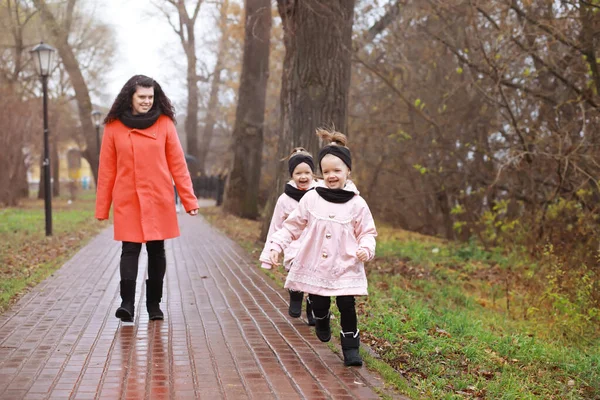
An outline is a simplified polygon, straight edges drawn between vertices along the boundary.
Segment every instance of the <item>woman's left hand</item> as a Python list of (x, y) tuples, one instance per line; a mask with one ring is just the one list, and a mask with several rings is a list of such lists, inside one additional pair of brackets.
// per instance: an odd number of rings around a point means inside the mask
[(198, 213), (198, 209), (193, 209), (195, 210), (191, 210), (187, 213), (191, 216), (196, 216)]

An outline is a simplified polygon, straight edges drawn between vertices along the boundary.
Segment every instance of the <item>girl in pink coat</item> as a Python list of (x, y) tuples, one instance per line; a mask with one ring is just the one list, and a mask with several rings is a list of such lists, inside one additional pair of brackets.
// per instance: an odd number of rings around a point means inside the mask
[(105, 127), (100, 156), (96, 202), (96, 218), (100, 220), (108, 219), (111, 204), (113, 208), (114, 224), (114, 239), (122, 242), (122, 251), (120, 261), (120, 292), (122, 301), (115, 316), (125, 322), (133, 322), (135, 306), (135, 291), (138, 272), (138, 259), (144, 242), (148, 253), (148, 278), (146, 282), (146, 305), (150, 320), (162, 320), (164, 316), (159, 304), (161, 300), (166, 264), (164, 240), (180, 236), (173, 192), (173, 181), (186, 211), (191, 215), (197, 215), (198, 205), (192, 186), (183, 151), (174, 126), (175, 118), (174, 109), (170, 101), (156, 81), (144, 75), (136, 75), (129, 79), (119, 93), (104, 121)]
[[(267, 237), (266, 244), (260, 256), (261, 267), (267, 269), (272, 269), (269, 245), (271, 235), (283, 227), (283, 223), (293, 210), (297, 208), (300, 200), (308, 191), (314, 188), (316, 184), (314, 180), (314, 164), (313, 157), (303, 148), (295, 148), (288, 158), (288, 168), (291, 178), (285, 187), (284, 193), (278, 198), (271, 221)], [(303, 291), (289, 290), (290, 299), (288, 313), (292, 318), (300, 318), (304, 295)], [(291, 242), (284, 252), (284, 265), (287, 271), (300, 246), (300, 239)], [(306, 311), (308, 324), (314, 327), (315, 323), (309, 301), (307, 298), (306, 307)]]
[(364, 199), (353, 190), (347, 190), (350, 186), (349, 178), (352, 164), (350, 150), (345, 146), (347, 138), (343, 134), (320, 129), (316, 133), (330, 143), (320, 150), (318, 158), (325, 185), (307, 193), (284, 223), (282, 228), (271, 236), (269, 243), (271, 264), (278, 264), (279, 253), (293, 241), (301, 237), (300, 246), (292, 262), (284, 288), (308, 293), (316, 323), (316, 334), (321, 341), (326, 342), (331, 339), (330, 318), (330, 296), (336, 296), (336, 302), (341, 315), (341, 331), (340, 336), (345, 365), (362, 366), (359, 350), (360, 342), (354, 296), (368, 295), (364, 262), (371, 260), (375, 253), (375, 238), (377, 234), (372, 214)]

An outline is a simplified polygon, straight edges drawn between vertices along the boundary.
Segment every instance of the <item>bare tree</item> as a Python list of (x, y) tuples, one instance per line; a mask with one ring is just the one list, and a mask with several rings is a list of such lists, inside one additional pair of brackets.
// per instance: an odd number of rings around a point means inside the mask
[(271, 8), (269, 0), (245, 0), (245, 31), (244, 52), (235, 123), (232, 140), (233, 154), (233, 162), (226, 188), (224, 202), (224, 209), (229, 212), (245, 218), (254, 219), (258, 216), (258, 197), (261, 163), (267, 83), (269, 71), (269, 52), (271, 21)]
[[(190, 3), (188, 12), (185, 0), (162, 0), (162, 3), (154, 3), (164, 15), (172, 28), (179, 38), (186, 56), (187, 66), (187, 75), (186, 73), (188, 95), (185, 125), (187, 152), (194, 157), (199, 158), (198, 137), (198, 113), (199, 105), (198, 82), (207, 79), (198, 75), (197, 70), (197, 57), (195, 27), (200, 11), (203, 0), (196, 0)], [(171, 13), (163, 6), (165, 3), (173, 7), (177, 12), (177, 21), (173, 23)]]
[[(600, 21), (597, 4), (588, 1), (438, 0), (404, 1), (400, 11), (382, 34), (355, 53), (350, 106), (352, 143), (359, 143), (361, 151), (355, 154), (355, 170), (353, 174), (375, 215), (405, 229), (448, 238), (473, 239), (486, 246), (528, 251), (539, 263), (533, 276), (508, 268), (506, 280), (509, 287), (516, 278), (539, 289), (553, 267), (569, 266), (561, 277), (560, 290), (574, 300), (583, 277), (589, 277), (594, 283), (590, 300), (583, 308), (600, 305), (597, 264), (600, 230), (597, 223), (600, 206), (599, 165), (600, 115), (598, 56)], [(370, 23), (383, 13), (379, 8), (368, 15), (368, 2), (363, 2), (357, 39), (369, 36)], [(534, 304), (540, 299), (528, 299)]]
[(31, 136), (17, 126), (9, 127), (5, 125), (15, 123), (12, 118), (20, 118), (36, 120), (32, 113), (31, 107), (26, 104), (26, 98), (31, 96), (31, 88), (36, 82), (29, 60), (28, 45), (35, 20), (36, 11), (26, 1), (16, 0), (7, 0), (4, 7), (0, 8), (0, 34), (2, 46), (0, 50), (0, 88), (5, 101), (9, 101), (17, 104), (4, 104), (2, 111), (6, 113), (5, 115), (7, 123), (0, 128), (0, 135), (3, 139), (3, 147), (11, 155), (2, 161), (8, 162), (10, 158), (10, 164), (0, 168), (3, 182), (3, 192), (0, 201), (13, 206), (19, 198), (28, 195), (28, 185), (26, 173), (28, 160), (24, 148), (28, 143)]
[(20, 192), (23, 186), (21, 184), (23, 175), (26, 175), (26, 169), (24, 147), (30, 141), (32, 132), (40, 132), (41, 122), (39, 118), (40, 112), (34, 114), (36, 104), (23, 101), (15, 94), (6, 89), (0, 88), (0, 119), (2, 123), (0, 129), (0, 148), (4, 149), (0, 160), (0, 203), (9, 206), (15, 206), (22, 196)]
[[(88, 83), (85, 74), (88, 66), (97, 54), (101, 53), (107, 57), (109, 53), (106, 43), (112, 39), (110, 30), (105, 27), (101, 27), (97, 30), (90, 29), (92, 22), (92, 18), (79, 18), (76, 10), (77, 0), (68, 0), (63, 8), (58, 12), (48, 5), (45, 0), (31, 0), (40, 14), (45, 27), (54, 39), (53, 43), (57, 49), (61, 62), (68, 74), (78, 108), (79, 121), (81, 126), (80, 132), (86, 146), (81, 155), (89, 162), (95, 180), (97, 180), (99, 151), (96, 140), (95, 129), (91, 120), (92, 105)], [(96, 33), (92, 40), (89, 35), (76, 35), (77, 28)], [(70, 36), (74, 36), (87, 39), (85, 41), (74, 39)], [(78, 21), (83, 21), (87, 26), (77, 26)], [(86, 56), (86, 51), (90, 53)]]
[(227, 25), (228, 17), (229, 0), (223, 0), (220, 6), (218, 25), (221, 32), (221, 36), (219, 40), (215, 66), (212, 74), (212, 78), (204, 126), (204, 131), (201, 140), (201, 144), (198, 153), (198, 162), (200, 170), (204, 173), (207, 171), (206, 160), (211, 144), (213, 138), (217, 116), (219, 101), (219, 96), (222, 72), (225, 66), (224, 59), (228, 50), (229, 38), (229, 29)]

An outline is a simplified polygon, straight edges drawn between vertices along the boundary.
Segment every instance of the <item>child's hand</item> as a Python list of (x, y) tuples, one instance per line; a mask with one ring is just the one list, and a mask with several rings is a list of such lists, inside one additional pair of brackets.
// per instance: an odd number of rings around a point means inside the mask
[(272, 265), (268, 263), (264, 262), (261, 262), (261, 268), (269, 270), (272, 269)]
[(275, 266), (279, 266), (280, 265), (279, 260), (279, 252), (278, 252), (275, 250), (271, 250), (269, 255), (271, 263)]
[(361, 262), (366, 262), (368, 259), (368, 252), (363, 248), (359, 248), (356, 253), (356, 254), (358, 258)]

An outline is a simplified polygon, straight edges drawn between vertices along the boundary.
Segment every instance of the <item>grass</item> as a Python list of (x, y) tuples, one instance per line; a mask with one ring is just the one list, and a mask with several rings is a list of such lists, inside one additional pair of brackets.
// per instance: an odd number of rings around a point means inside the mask
[(86, 192), (70, 205), (65, 197), (53, 198), (53, 236), (45, 237), (45, 217), (43, 200), (25, 199), (19, 207), (0, 208), (0, 275), (0, 313), (29, 289), (49, 276), (108, 224), (96, 221), (94, 217), (95, 196), (93, 192)]
[[(524, 261), (516, 256), (484, 251), (473, 243), (462, 245), (382, 226), (379, 231), (376, 259), (367, 265), (370, 295), (356, 303), (363, 340), (377, 356), (363, 351), (366, 366), (380, 373), (388, 385), (415, 399), (600, 399), (600, 339), (590, 334), (586, 339), (565, 335), (549, 320), (528, 318), (524, 293), (528, 288), (518, 282), (506, 282), (506, 268)], [(220, 208), (201, 210), (209, 222), (240, 243), (257, 258), (261, 249), (259, 222), (242, 220), (221, 213)], [(264, 272), (282, 284), (285, 276), (281, 268)]]

